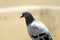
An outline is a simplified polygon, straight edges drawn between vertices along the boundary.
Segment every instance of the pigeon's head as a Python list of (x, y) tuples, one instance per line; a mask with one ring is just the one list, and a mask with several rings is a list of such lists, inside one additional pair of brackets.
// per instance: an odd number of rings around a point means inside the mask
[(20, 18), (24, 17), (26, 21), (26, 23), (27, 25), (33, 22), (34, 19), (30, 12), (23, 12), (21, 17)]
[(26, 18), (32, 16), (29, 12), (23, 12), (21, 17), (19, 18), (25, 17)]

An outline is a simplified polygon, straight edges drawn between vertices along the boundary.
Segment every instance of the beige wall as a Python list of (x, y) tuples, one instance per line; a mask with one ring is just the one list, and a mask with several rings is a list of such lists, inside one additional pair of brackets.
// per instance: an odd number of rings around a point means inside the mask
[[(0, 13), (0, 40), (31, 40), (28, 34), (27, 29), (24, 18), (20, 19), (21, 14), (21, 10), (20, 12), (18, 11), (14, 12), (10, 12), (4, 13)], [(45, 23), (49, 30), (54, 40), (60, 40), (60, 10), (54, 10), (46, 9), (42, 10), (43, 9), (39, 10), (32, 10), (30, 11), (36, 20), (40, 20), (44, 23)], [(15, 6), (28, 5), (43, 5), (56, 6), (60, 6), (60, 0), (0, 0), (0, 8), (10, 7)]]
[(28, 5), (49, 5), (56, 6), (60, 6), (60, 0), (0, 0), (0, 9), (2, 7), (6, 7), (15, 6)]

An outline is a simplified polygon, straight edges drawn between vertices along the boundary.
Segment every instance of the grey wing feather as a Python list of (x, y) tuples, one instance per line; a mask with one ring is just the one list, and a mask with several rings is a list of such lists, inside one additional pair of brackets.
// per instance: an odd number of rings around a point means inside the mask
[[(52, 38), (50, 34), (49, 35), (49, 31), (47, 31), (47, 29), (42, 23), (41, 25), (39, 24), (34, 22), (33, 24), (28, 26), (28, 30), (30, 37), (31, 35), (32, 40), (52, 40)], [(40, 26), (41, 26), (41, 27), (40, 28)], [(46, 29), (45, 30), (45, 28), (46, 28)]]

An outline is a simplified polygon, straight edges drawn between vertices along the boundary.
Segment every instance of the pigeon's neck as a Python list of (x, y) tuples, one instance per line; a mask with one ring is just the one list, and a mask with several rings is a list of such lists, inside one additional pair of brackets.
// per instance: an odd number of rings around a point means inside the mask
[(32, 23), (34, 19), (31, 15), (31, 17), (27, 17), (25, 18), (27, 26), (31, 23)]

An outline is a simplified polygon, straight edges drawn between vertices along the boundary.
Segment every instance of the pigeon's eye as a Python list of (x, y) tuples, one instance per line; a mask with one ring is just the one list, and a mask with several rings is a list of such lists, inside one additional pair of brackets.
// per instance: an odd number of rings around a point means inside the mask
[(30, 15), (27, 13), (21, 14), (25, 17), (28, 17)]
[(22, 15), (24, 16), (28, 14), (24, 13)]

